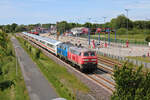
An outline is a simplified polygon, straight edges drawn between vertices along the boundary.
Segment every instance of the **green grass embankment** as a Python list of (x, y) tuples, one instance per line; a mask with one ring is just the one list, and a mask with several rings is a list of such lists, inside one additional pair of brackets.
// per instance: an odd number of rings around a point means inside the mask
[(14, 56), (15, 54), (13, 48), (13, 47), (10, 41), (9, 40), (8, 46), (10, 54), (6, 56), (3, 56), (2, 61), (1, 63), (0, 61), (0, 66), (2, 69), (2, 75), (0, 75), (0, 100), (29, 100), (29, 98), (27, 90), (25, 86), (25, 83), (22, 75), (21, 70), (18, 63), (17, 64), (18, 68), (17, 66), (17, 77), (16, 74), (16, 57)]
[(60, 65), (56, 63), (52, 60), (42, 53), (40, 54), (40, 58), (35, 58), (36, 53), (38, 50), (38, 49), (34, 47), (29, 43), (27, 41), (20, 37), (17, 37), (17, 38), (21, 44), (22, 46), (27, 52), (30, 56), (35, 63), (36, 61), (37, 66), (39, 67), (41, 71), (45, 76), (48, 80), (53, 86), (60, 97), (66, 98), (68, 100), (76, 99), (75, 98), (76, 93), (74, 92), (79, 91), (85, 93), (89, 92), (89, 88), (85, 85), (78, 79), (77, 78), (76, 76), (68, 72), (66, 68), (65, 67)]
[[(116, 37), (116, 41), (115, 39), (115, 35), (114, 34), (110, 34), (110, 41), (113, 42), (122, 43), (126, 43), (127, 39), (128, 40), (130, 44), (146, 45), (149, 43), (145, 41), (145, 38), (150, 35), (146, 34), (148, 35), (142, 34), (128, 35), (117, 35)], [(104, 34), (100, 34), (100, 39), (103, 41), (105, 41), (105, 35)], [(91, 39), (97, 39), (98, 41), (98, 34), (94, 35), (91, 35)], [(106, 41), (108, 41), (108, 34), (106, 34)]]
[(139, 60), (137, 61), (142, 61), (148, 63), (150, 63), (150, 57), (141, 57), (143, 56), (131, 57), (130, 56), (126, 58), (132, 59)]
[[(129, 39), (130, 40), (145, 41), (145, 38), (150, 35), (141, 34), (137, 34), (133, 35), (127, 34), (129, 35), (116, 35), (117, 40), (118, 39), (125, 40)], [(115, 39), (115, 34), (110, 34), (110, 38)], [(91, 35), (91, 37), (97, 37), (98, 39), (98, 34), (94, 35)], [(104, 34), (100, 34), (100, 37), (105, 37), (105, 35)], [(108, 34), (107, 33), (106, 38), (108, 38)]]

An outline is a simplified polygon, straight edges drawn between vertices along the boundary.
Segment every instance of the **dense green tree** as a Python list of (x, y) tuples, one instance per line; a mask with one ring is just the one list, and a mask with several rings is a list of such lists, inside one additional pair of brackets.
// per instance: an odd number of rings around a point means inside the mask
[(150, 72), (148, 72), (148, 71), (144, 73), (142, 70), (142, 66), (137, 69), (134, 68), (135, 66), (131, 64), (125, 64), (121, 67), (117, 67), (117, 65), (114, 70), (114, 75), (113, 75), (116, 85), (115, 87), (116, 89), (113, 94), (112, 96), (112, 100), (150, 100)]
[(25, 25), (20, 25), (15, 28), (15, 32), (20, 32), (27, 31), (27, 30)]
[(12, 24), (10, 30), (11, 28), (11, 32), (15, 32), (16, 28), (18, 25), (15, 23)]
[(45, 28), (49, 29), (51, 26), (52, 25), (56, 25), (54, 24), (42, 24), (42, 27)]
[[(0, 30), (0, 67), (3, 61), (3, 55), (4, 57), (7, 53), (8, 47), (7, 49), (8, 38), (7, 34)], [(1, 66), (0, 69), (1, 71)]]
[(150, 36), (147, 36), (145, 39), (145, 41), (150, 42)]
[(65, 21), (60, 21), (62, 22), (57, 22), (57, 30), (61, 33), (63, 33), (70, 30), (71, 29), (75, 27), (79, 27), (83, 26), (77, 23), (68, 23)]
[(39, 49), (36, 50), (35, 58), (38, 59), (40, 58), (41, 50)]
[(119, 15), (117, 18), (113, 18), (110, 23), (110, 26), (113, 26), (111, 27), (116, 29), (123, 28), (127, 28), (127, 20), (128, 22), (128, 27), (129, 29), (133, 28), (133, 24), (131, 20), (127, 18), (123, 15)]
[(86, 22), (83, 26), (88, 28), (92, 28), (92, 23), (88, 22)]
[(121, 28), (117, 30), (117, 34), (122, 35), (126, 35), (127, 33), (127, 29), (125, 28)]
[(8, 38), (7, 34), (2, 31), (0, 31), (0, 49), (7, 49), (7, 46)]
[(134, 28), (141, 29), (147, 28), (146, 27), (146, 22), (144, 21), (137, 21), (133, 22), (133, 24)]

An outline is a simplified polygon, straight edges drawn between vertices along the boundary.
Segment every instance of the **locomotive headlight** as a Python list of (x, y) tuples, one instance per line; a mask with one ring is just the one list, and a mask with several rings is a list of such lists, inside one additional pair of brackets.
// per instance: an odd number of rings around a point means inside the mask
[(89, 64), (86, 62), (84, 62), (84, 64)]
[(91, 62), (94, 64), (96, 64), (96, 62)]
[(89, 59), (83, 59), (83, 61), (89, 61)]
[(96, 61), (96, 59), (91, 59), (91, 61)]

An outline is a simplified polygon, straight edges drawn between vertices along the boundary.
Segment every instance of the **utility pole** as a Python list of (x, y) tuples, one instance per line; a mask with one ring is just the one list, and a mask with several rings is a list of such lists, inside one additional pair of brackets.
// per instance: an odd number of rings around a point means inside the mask
[[(125, 10), (127, 13), (127, 36), (128, 34), (128, 15), (129, 9), (125, 9)], [(128, 38), (127, 39), (128, 41)]]
[[(105, 23), (105, 21), (107, 17), (103, 17), (104, 19), (104, 30), (106, 28)], [(105, 46), (106, 44), (106, 29), (105, 31)]]
[(146, 19), (145, 22), (145, 34), (146, 36), (147, 27), (148, 29), (147, 25), (147, 21), (149, 21), (150, 19), (148, 18), (144, 18)]
[[(91, 29), (90, 31), (90, 27), (89, 25), (88, 32), (88, 36), (89, 44), (90, 46), (90, 35)], [(89, 24), (91, 19), (91, 18), (87, 18), (89, 19)]]
[[(95, 22), (96, 26), (96, 31), (98, 28), (98, 22), (99, 21), (95, 20), (96, 24)], [(98, 32), (98, 37), (99, 43), (100, 45), (100, 32)]]

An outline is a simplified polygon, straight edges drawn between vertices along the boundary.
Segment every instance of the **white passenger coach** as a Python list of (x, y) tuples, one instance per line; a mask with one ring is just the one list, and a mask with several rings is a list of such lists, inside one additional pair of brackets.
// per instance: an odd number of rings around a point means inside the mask
[(58, 44), (62, 43), (62, 42), (55, 40), (49, 38), (36, 35), (25, 32), (21, 32), (28, 37), (33, 41), (44, 48), (53, 53), (56, 55), (57, 55), (57, 48)]

